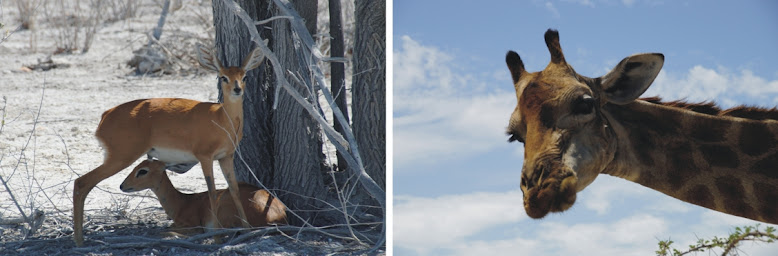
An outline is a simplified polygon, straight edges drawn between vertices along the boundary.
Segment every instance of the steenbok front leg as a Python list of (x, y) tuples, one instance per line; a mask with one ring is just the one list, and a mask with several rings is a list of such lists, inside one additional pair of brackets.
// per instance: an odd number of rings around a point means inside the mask
[(234, 154), (231, 154), (218, 160), (224, 176), (228, 183), (229, 191), (239, 214), (244, 228), (250, 228), (251, 226), (248, 221), (242, 204), (238, 185), (234, 170)]
[[(208, 157), (197, 156), (198, 160), (200, 161), (205, 180), (207, 185), (208, 191), (208, 195), (210, 207), (209, 211), (212, 220), (217, 220), (216, 215), (218, 211), (217, 199), (217, 195), (214, 182), (213, 169), (213, 158)], [(221, 224), (216, 221), (212, 221), (214, 222), (206, 223), (206, 227), (207, 231), (211, 231), (213, 229), (221, 228)]]

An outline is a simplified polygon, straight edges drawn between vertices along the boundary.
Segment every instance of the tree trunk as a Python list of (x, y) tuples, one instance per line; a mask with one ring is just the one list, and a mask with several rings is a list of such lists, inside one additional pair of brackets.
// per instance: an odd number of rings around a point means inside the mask
[[(329, 0), (329, 18), (330, 22), (329, 26), (330, 42), (330, 58), (340, 58), (344, 57), (344, 36), (342, 22), (341, 0)], [(347, 93), (345, 85), (345, 68), (343, 62), (335, 61), (330, 63), (331, 84), (330, 91), (334, 94), (337, 107), (342, 111), (347, 123), (349, 120), (347, 101)], [(339, 171), (345, 171), (347, 167), (346, 161), (340, 152), (337, 152), (337, 165)], [(333, 118), (334, 124), (334, 129), (341, 134), (344, 134), (344, 126), (349, 126), (349, 123), (341, 124), (337, 119)]]
[[(256, 184), (255, 177), (268, 188), (275, 191), (288, 208), (310, 223), (317, 224), (316, 215), (312, 210), (322, 206), (313, 198), (325, 198), (327, 189), (324, 183), (322, 143), (320, 129), (310, 116), (293, 98), (283, 91), (275, 98), (275, 89), (276, 85), (271, 65), (267, 62), (259, 68), (248, 73), (247, 83), (244, 98), (244, 135), (235, 158), (235, 172), (240, 181)], [(250, 35), (244, 25), (221, 0), (213, 0), (213, 6), (217, 48), (224, 66), (239, 66), (247, 54), (255, 47), (249, 39)], [(305, 82), (310, 80), (304, 60), (295, 50), (288, 19), (278, 19), (269, 24), (260, 25), (256, 27), (262, 39), (269, 39), (269, 46), (279, 58), (284, 70), (288, 70), (300, 75)], [(237, 0), (237, 2), (254, 21), (265, 20), (275, 15), (277, 9), (271, 1)], [(316, 1), (299, 1), (295, 5), (306, 21), (306, 27), (315, 31), (317, 10)], [(317, 98), (314, 89), (292, 83), (301, 94), (316, 102)], [(301, 225), (302, 221), (290, 215), (290, 224)], [(277, 109), (271, 109), (277, 100)]]
[[(325, 176), (324, 159), (321, 134), (319, 124), (312, 119), (309, 113), (287, 93), (282, 91), (276, 99), (277, 103), (272, 125), (274, 130), (275, 168), (278, 172), (273, 178), (274, 187), (280, 189), (279, 195), (284, 203), (291, 209), (310, 210), (322, 205), (313, 198), (322, 199), (326, 198), (327, 189), (324, 183)], [(278, 57), (283, 69), (292, 73), (303, 81), (311, 81), (308, 65), (317, 65), (305, 59), (301, 51), (310, 51), (300, 47), (294, 42), (289, 20), (281, 19), (273, 22), (273, 38), (278, 42), (271, 47)], [(312, 35), (316, 33), (317, 2), (306, 0), (292, 1), (294, 7), (305, 21), (306, 27)], [(315, 89), (295, 82), (291, 82), (292, 86), (313, 104), (318, 106), (318, 96)], [(307, 220), (316, 214), (311, 212), (297, 212)], [(287, 73), (287, 81), (293, 81), (297, 80)], [(316, 223), (318, 220), (308, 220)]]
[[(273, 93), (275, 86), (273, 77), (272, 66), (267, 62), (247, 74), (246, 87), (244, 97), (244, 121), (243, 138), (240, 143), (235, 159), (235, 171), (238, 180), (256, 184), (254, 174), (265, 186), (274, 187), (269, 183), (276, 174), (274, 166), (274, 131), (272, 125), (274, 114), (272, 110), (273, 98)], [(224, 67), (240, 65), (245, 57), (255, 46), (250, 40), (250, 35), (245, 25), (224, 4), (222, 0), (213, 0), (213, 6), (217, 51)], [(272, 14), (268, 9), (269, 1), (236, 0), (252, 19), (259, 20), (270, 18)], [(257, 30), (264, 39), (268, 39), (272, 48), (274, 41), (271, 36), (272, 32), (262, 26), (257, 26)], [(253, 174), (249, 171), (249, 167), (253, 170)], [(219, 91), (220, 102), (222, 96)]]
[(385, 140), (386, 114), (385, 106), (386, 86), (386, 57), (385, 53), (386, 47), (385, 1), (356, 1), (355, 10), (355, 33), (353, 57), (354, 76), (352, 81), (352, 94), (353, 128), (366, 171), (371, 177), (382, 189), (386, 190), (386, 144)]

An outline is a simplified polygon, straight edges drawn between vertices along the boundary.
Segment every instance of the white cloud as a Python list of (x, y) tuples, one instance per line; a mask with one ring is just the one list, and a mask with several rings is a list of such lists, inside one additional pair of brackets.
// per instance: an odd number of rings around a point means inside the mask
[(505, 88), (511, 88), (508, 73), (499, 71), (489, 72), (477, 77), (469, 75), (455, 64), (457, 59), (433, 47), (425, 46), (407, 36), (401, 36), (402, 46), (395, 54), (394, 103), (394, 161), (398, 165), (443, 159), (465, 154), (473, 154), (486, 151), (506, 141), (504, 130), (511, 112), (515, 106), (515, 92), (506, 90), (484, 91), (487, 86), (486, 81), (493, 81), (496, 74), (504, 74)]
[(401, 37), (402, 45), (401, 50), (394, 52), (394, 86), (395, 93), (400, 92), (413, 90), (418, 91), (430, 88), (435, 89), (448, 89), (452, 83), (452, 79), (459, 79), (452, 72), (449, 64), (454, 59), (450, 56), (433, 47), (423, 46), (406, 35)]
[(637, 0), (622, 0), (622, 3), (626, 6), (630, 7), (633, 6), (636, 1)]
[(583, 6), (593, 7), (595, 6), (593, 2), (590, 0), (564, 0), (564, 2), (571, 2), (576, 4), (585, 5)]
[[(538, 221), (527, 218), (523, 211), (520, 191), (509, 191), (502, 193), (486, 193), (480, 192), (458, 195), (449, 195), (432, 198), (405, 196), (395, 196), (394, 219), (394, 245), (399, 248), (410, 250), (420, 255), (438, 254), (467, 255), (644, 255), (655, 250), (657, 238), (665, 236), (669, 229), (669, 222), (649, 213), (639, 213), (609, 222), (588, 222), (568, 224), (547, 219)], [(506, 234), (508, 238), (485, 238), (478, 234)], [(527, 225), (533, 229), (526, 229)], [(550, 218), (556, 220), (561, 218)]]
[(648, 214), (639, 214), (609, 223), (588, 223), (567, 225), (560, 223), (541, 223), (541, 230), (538, 235), (543, 244), (550, 244), (549, 248), (543, 250), (549, 255), (646, 255), (646, 252), (652, 252), (655, 248), (655, 243), (651, 243), (656, 236), (667, 231), (668, 223), (662, 219)]
[(622, 201), (628, 196), (633, 196), (645, 194), (646, 188), (638, 185), (634, 183), (607, 175), (598, 175), (594, 182), (581, 191), (579, 195), (577, 204), (581, 204), (586, 208), (594, 211), (599, 215), (605, 215), (610, 209), (611, 203), (619, 204)]
[(545, 4), (546, 9), (550, 11), (554, 18), (560, 18), (560, 14), (556, 7), (549, 1), (548, 0)]
[(609, 175), (601, 174), (595, 180), (592, 184), (579, 193), (576, 204), (581, 205), (586, 209), (594, 211), (600, 216), (605, 216), (613, 213), (611, 206), (615, 205), (617, 208), (630, 203), (630, 200), (639, 200), (643, 206), (642, 210), (647, 210), (654, 213), (681, 213), (688, 212), (693, 206), (692, 205), (655, 191), (647, 187), (642, 186), (636, 183)]
[(520, 191), (509, 191), (502, 193), (494, 193), (480, 192), (458, 195), (448, 195), (432, 198), (406, 196), (398, 195), (394, 197), (394, 242), (395, 246), (411, 249), (423, 254), (432, 249), (441, 248), (453, 248), (467, 238), (481, 231), (490, 229), (500, 225), (515, 223), (525, 218)]
[(508, 256), (525, 255), (541, 255), (543, 242), (538, 240), (528, 239), (517, 237), (512, 238), (490, 241), (477, 240), (463, 241), (452, 246), (452, 254), (465, 256), (474, 255), (484, 255), (495, 256), (504, 255)]
[(763, 105), (770, 107), (778, 103), (778, 80), (769, 81), (764, 78), (754, 75), (752, 71), (746, 69), (736, 74), (722, 67), (716, 70), (707, 68), (698, 65), (691, 68), (687, 73), (680, 76), (663, 71), (658, 76), (652, 85), (643, 95), (648, 96), (659, 96), (668, 100), (683, 99), (693, 102), (700, 102), (714, 99), (726, 107), (736, 104)]
[[(689, 205), (630, 182), (601, 177), (603, 184), (594, 184), (589, 189), (604, 188), (606, 196), (598, 196), (596, 192), (580, 196), (581, 200), (606, 201), (613, 203), (615, 207), (605, 207), (606, 214), (599, 214), (597, 218), (580, 209), (569, 213), (556, 214), (541, 220), (533, 220), (526, 217), (522, 208), (520, 191), (510, 191), (502, 193), (474, 193), (433, 197), (395, 196), (394, 219), (394, 246), (423, 255), (646, 255), (656, 250), (658, 241), (672, 239), (676, 248), (681, 250), (696, 242), (700, 238), (725, 237), (737, 226), (752, 225), (757, 222)], [(740, 248), (751, 255), (768, 255), (778, 249), (778, 244), (756, 244), (746, 243)], [(616, 208), (630, 208), (627, 212)]]

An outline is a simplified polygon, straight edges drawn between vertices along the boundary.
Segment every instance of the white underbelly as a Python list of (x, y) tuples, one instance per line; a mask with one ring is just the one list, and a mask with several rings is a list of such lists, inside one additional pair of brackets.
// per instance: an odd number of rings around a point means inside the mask
[(146, 154), (168, 164), (194, 163), (199, 162), (197, 158), (190, 152), (176, 149), (162, 148), (158, 147), (154, 147)]

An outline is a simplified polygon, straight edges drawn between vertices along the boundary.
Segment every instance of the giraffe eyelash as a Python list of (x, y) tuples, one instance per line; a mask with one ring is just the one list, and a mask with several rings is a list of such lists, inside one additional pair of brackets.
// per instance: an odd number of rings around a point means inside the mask
[(505, 132), (508, 133), (506, 134), (510, 136), (508, 140), (509, 143), (516, 141), (518, 141), (522, 143), (524, 143), (524, 139), (517, 135), (517, 134), (510, 132)]

